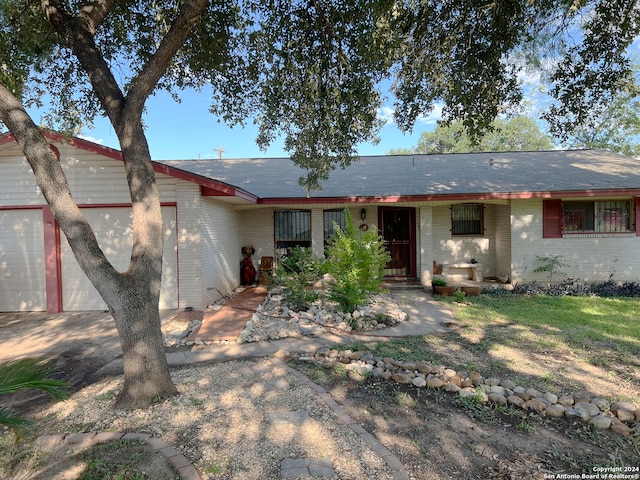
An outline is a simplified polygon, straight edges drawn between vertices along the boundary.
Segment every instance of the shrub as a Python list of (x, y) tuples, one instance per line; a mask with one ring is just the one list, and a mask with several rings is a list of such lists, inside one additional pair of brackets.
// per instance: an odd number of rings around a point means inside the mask
[[(45, 360), (36, 358), (26, 358), (18, 360), (0, 363), (0, 395), (12, 393), (27, 389), (37, 389), (45, 392), (55, 399), (64, 399), (68, 396), (65, 390), (68, 386), (65, 381), (47, 378), (51, 372), (50, 366)], [(33, 421), (17, 414), (5, 406), (0, 406), (0, 427), (6, 427), (13, 430), (18, 441), (33, 425)]]
[(291, 249), (287, 255), (279, 256), (277, 262), (276, 273), (276, 281), (284, 285), (283, 292), (287, 302), (293, 309), (300, 310), (308, 309), (309, 305), (319, 298), (320, 294), (312, 288), (313, 283), (319, 279), (322, 274), (322, 259), (314, 256), (310, 248), (300, 247), (296, 246)]
[(537, 260), (543, 264), (534, 270), (534, 272), (543, 272), (548, 273), (548, 279), (549, 283), (553, 283), (553, 277), (559, 275), (567, 275), (561, 269), (571, 266), (565, 262), (562, 255), (548, 256), (540, 256), (536, 255)]
[(447, 281), (441, 278), (433, 278), (431, 284), (432, 282), (432, 286), (447, 286)]
[(329, 294), (330, 298), (338, 302), (342, 311), (351, 312), (368, 301), (372, 295), (380, 291), (384, 269), (391, 256), (386, 249), (377, 231), (373, 228), (367, 231), (361, 231), (354, 226), (350, 213), (346, 209), (346, 223), (344, 231), (335, 224), (335, 235), (326, 252), (325, 271), (333, 276), (335, 280), (331, 286)]
[(466, 294), (464, 291), (460, 290), (456, 290), (453, 294), (453, 300), (458, 303), (465, 303), (466, 298)]
[[(640, 296), (640, 283), (632, 282), (617, 283), (611, 280), (602, 282), (589, 284), (574, 278), (568, 278), (559, 283), (550, 285), (543, 285), (535, 281), (527, 283), (516, 284), (511, 294), (562, 296), (585, 296), (592, 295), (602, 297), (636, 297)], [(488, 293), (497, 294), (508, 291), (499, 289), (490, 289)]]

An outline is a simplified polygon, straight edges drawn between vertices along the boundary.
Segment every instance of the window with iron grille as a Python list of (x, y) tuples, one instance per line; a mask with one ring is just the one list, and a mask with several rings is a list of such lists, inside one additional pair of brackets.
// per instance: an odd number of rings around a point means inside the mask
[(343, 232), (346, 227), (346, 215), (344, 209), (336, 209), (334, 210), (324, 210), (323, 214), (324, 220), (324, 242), (325, 246), (328, 245), (331, 239), (335, 233), (335, 225), (338, 225)]
[(451, 206), (451, 229), (452, 235), (484, 235), (484, 206), (481, 204), (455, 204)]
[(563, 227), (564, 233), (594, 233), (627, 232), (631, 231), (631, 202), (623, 200), (621, 201), (569, 201), (563, 203)]
[(276, 248), (282, 253), (286, 253), (289, 249), (295, 246), (307, 247), (311, 247), (311, 239), (310, 224), (311, 212), (308, 210), (288, 210), (284, 211), (276, 211), (274, 216)]

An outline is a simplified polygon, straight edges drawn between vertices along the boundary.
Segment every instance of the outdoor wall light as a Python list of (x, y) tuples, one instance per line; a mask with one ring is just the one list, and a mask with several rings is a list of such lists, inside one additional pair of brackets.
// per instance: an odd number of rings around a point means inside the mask
[(360, 214), (361, 220), (363, 220), (364, 221), (366, 217), (366, 209), (364, 208), (362, 208)]

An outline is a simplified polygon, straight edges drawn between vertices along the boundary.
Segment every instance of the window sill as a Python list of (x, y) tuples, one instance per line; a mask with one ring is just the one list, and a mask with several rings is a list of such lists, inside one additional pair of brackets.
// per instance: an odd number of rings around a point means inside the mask
[(563, 232), (562, 238), (618, 238), (635, 237), (636, 233), (631, 231), (629, 232), (579, 232), (573, 233), (567, 232)]

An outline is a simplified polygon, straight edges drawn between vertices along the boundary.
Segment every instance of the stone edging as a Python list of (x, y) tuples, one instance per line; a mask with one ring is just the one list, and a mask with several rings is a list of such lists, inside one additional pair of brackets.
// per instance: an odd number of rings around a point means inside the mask
[(529, 410), (557, 419), (580, 420), (599, 429), (609, 429), (622, 435), (640, 434), (640, 409), (629, 402), (619, 402), (611, 404), (605, 398), (593, 398), (568, 395), (557, 395), (550, 392), (541, 392), (535, 389), (518, 386), (511, 380), (495, 378), (485, 378), (477, 372), (458, 372), (441, 365), (436, 366), (425, 362), (403, 362), (388, 358), (384, 358), (358, 351), (345, 350), (341, 352), (327, 348), (320, 348), (315, 354), (297, 357), (298, 361), (309, 362), (326, 368), (341, 365), (347, 370), (366, 376), (370, 376), (403, 384), (409, 384), (418, 388), (427, 387), (444, 390), (462, 397), (476, 396), (480, 402), (515, 406), (524, 410)]
[[(294, 369), (276, 357), (272, 357), (269, 361), (287, 370), (290, 374), (298, 379), (314, 390), (319, 397), (328, 407), (332, 409), (337, 416), (338, 420), (347, 426), (363, 440), (387, 465), (391, 470), (393, 474), (393, 480), (411, 480), (404, 467), (397, 457), (371, 434), (351, 418), (347, 413), (333, 398), (325, 389), (312, 381), (302, 373)], [(282, 356), (283, 352), (279, 352), (278, 356)]]
[(68, 445), (79, 451), (89, 448), (97, 444), (124, 439), (125, 440), (138, 440), (143, 441), (153, 449), (154, 453), (158, 453), (164, 456), (183, 480), (202, 480), (202, 478), (189, 460), (177, 450), (162, 440), (151, 436), (150, 434), (138, 433), (102, 432), (90, 432), (86, 433), (44, 435), (37, 438), (35, 443), (46, 450), (51, 450), (56, 447), (62, 445)]

